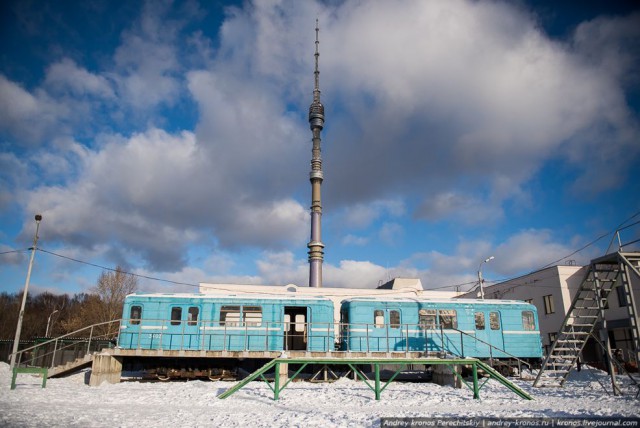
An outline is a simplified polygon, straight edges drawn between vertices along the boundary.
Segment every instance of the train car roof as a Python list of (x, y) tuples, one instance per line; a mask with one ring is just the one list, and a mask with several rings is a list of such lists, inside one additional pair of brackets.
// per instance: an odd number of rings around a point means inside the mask
[(385, 298), (371, 297), (359, 297), (355, 298), (351, 298), (343, 300), (343, 303), (359, 302), (382, 302), (405, 303), (443, 303), (466, 304), (496, 305), (511, 304), (529, 305), (531, 304), (521, 300), (509, 300), (487, 299), (483, 300), (479, 299), (444, 299), (422, 298), (408, 298), (398, 297), (394, 298), (390, 297)]
[(125, 297), (130, 298), (136, 297), (151, 298), (177, 298), (200, 299), (228, 299), (255, 300), (259, 299), (266, 300), (294, 300), (327, 301), (331, 301), (330, 298), (323, 296), (301, 295), (297, 295), (294, 293), (278, 293), (270, 294), (266, 293), (244, 294), (225, 294), (181, 293), (133, 293)]

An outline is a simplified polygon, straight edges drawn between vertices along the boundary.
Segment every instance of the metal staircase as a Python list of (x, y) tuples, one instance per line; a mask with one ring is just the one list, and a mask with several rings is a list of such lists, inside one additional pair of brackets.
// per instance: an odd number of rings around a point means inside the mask
[[(588, 270), (575, 296), (554, 342), (534, 382), (533, 387), (550, 386), (563, 386), (570, 372), (575, 365), (587, 341), (591, 335), (598, 337), (605, 346), (610, 373), (614, 373), (611, 350), (607, 330), (607, 322), (604, 315), (607, 308), (610, 295), (618, 287), (623, 287), (637, 361), (640, 348), (636, 308), (630, 281), (632, 274), (640, 278), (640, 253), (629, 253), (617, 252), (592, 260)], [(611, 376), (614, 393), (620, 392), (615, 382), (615, 376)]]

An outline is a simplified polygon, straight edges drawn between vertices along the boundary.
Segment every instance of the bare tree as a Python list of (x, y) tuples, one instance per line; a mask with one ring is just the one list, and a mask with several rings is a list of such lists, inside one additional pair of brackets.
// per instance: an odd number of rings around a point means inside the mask
[[(92, 288), (88, 294), (75, 295), (70, 305), (75, 309), (71, 310), (71, 315), (61, 322), (65, 331), (70, 332), (93, 325), (115, 320), (121, 317), (125, 297), (137, 290), (138, 285), (136, 276), (124, 272), (119, 265), (114, 271), (103, 271), (99, 277), (96, 286)], [(105, 324), (95, 328), (93, 332), (94, 336), (101, 336), (112, 339), (116, 335), (118, 325), (114, 324)]]
[[(99, 278), (96, 286), (90, 291), (98, 297), (98, 301), (88, 301), (88, 308), (95, 316), (95, 323), (100, 323), (115, 320), (121, 317), (125, 297), (130, 294), (136, 291), (138, 287), (137, 277), (131, 274), (124, 272), (119, 265), (114, 271), (103, 271)], [(105, 326), (102, 333), (110, 337), (115, 335), (117, 331), (117, 326), (113, 324)]]

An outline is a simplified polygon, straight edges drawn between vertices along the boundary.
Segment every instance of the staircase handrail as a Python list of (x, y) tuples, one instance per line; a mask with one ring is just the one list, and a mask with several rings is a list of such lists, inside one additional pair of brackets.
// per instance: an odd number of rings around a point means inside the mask
[[(16, 361), (20, 361), (23, 354), (28, 351), (31, 351), (44, 346), (51, 343), (56, 342), (90, 329), (91, 332), (88, 340), (89, 346), (92, 340), (97, 339), (93, 335), (93, 329), (100, 326), (115, 323), (120, 323), (123, 319), (117, 319), (109, 321), (93, 324), (63, 335), (37, 344), (27, 348), (19, 350), (15, 353), (17, 358), (16, 357)], [(57, 348), (52, 352), (54, 353), (58, 350)], [(52, 354), (50, 353), (44, 354), (46, 355)]]
[(495, 349), (505, 354), (521, 363), (525, 365), (530, 369), (531, 369), (531, 364), (500, 348), (474, 336), (468, 333), (463, 331), (456, 328), (452, 328), (454, 330), (473, 339), (484, 344), (489, 346), (490, 348)]
[(630, 224), (624, 227), (619, 228), (614, 232), (610, 242), (604, 254), (608, 254), (613, 244), (616, 237), (618, 238), (618, 251), (622, 251), (623, 247), (633, 244), (640, 241), (640, 238), (623, 244), (620, 237), (620, 232), (624, 230), (640, 224), (640, 220)]

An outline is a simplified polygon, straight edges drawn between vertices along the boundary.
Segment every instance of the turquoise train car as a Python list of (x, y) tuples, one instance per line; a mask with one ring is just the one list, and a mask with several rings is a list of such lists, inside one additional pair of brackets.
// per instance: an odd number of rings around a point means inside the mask
[(341, 305), (341, 321), (340, 350), (367, 352), (410, 352), (414, 351), (445, 354), (461, 357), (488, 358), (515, 358), (536, 360), (542, 357), (542, 348), (536, 307), (523, 301), (495, 300), (438, 300), (395, 298), (363, 298), (346, 299)]
[(199, 294), (133, 294), (126, 297), (118, 342), (118, 346), (123, 349), (148, 349), (206, 351), (270, 351), (297, 350), (326, 352), (334, 349), (334, 304), (330, 299), (315, 297), (296, 298), (265, 295), (246, 296)]

